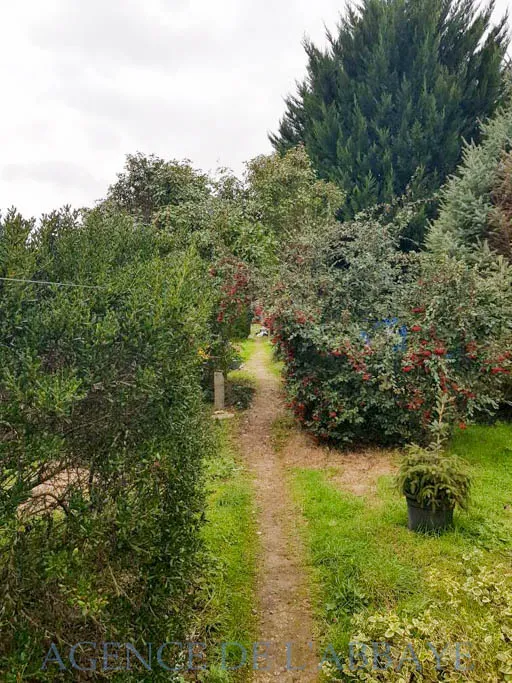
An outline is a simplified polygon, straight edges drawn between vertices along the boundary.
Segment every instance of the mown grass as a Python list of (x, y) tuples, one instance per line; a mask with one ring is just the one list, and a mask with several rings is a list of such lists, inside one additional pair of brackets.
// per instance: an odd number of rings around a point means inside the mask
[[(458, 435), (450, 449), (465, 457), (470, 464), (473, 483), (472, 503), (467, 513), (457, 513), (455, 529), (440, 536), (416, 534), (408, 531), (405, 502), (395, 490), (391, 477), (380, 478), (377, 495), (380, 504), (376, 506), (336, 487), (327, 471), (304, 469), (292, 471), (292, 486), (295, 498), (306, 522), (303, 529), (316, 592), (316, 607), (325, 644), (332, 644), (336, 651), (345, 657), (353, 634), (362, 628), (368, 635), (368, 616), (380, 614), (384, 620), (398, 618), (406, 621), (423, 615), (428, 607), (438, 621), (429, 621), (433, 637), (451, 635), (456, 640), (473, 635), (482, 626), (481, 638), (487, 637), (486, 644), (474, 642), (474, 657), (482, 656), (477, 668), (479, 675), (498, 676), (497, 656), (505, 657), (500, 647), (512, 653), (503, 631), (505, 627), (496, 616), (499, 610), (512, 610), (512, 605), (493, 604), (499, 591), (496, 587), (488, 604), (469, 593), (466, 584), (469, 558), (477, 547), (483, 553), (476, 558), (478, 567), (485, 567), (496, 574), (489, 580), (493, 586), (503, 578), (512, 579), (512, 425), (498, 425), (493, 427), (475, 427)], [(456, 601), (453, 595), (462, 584), (464, 588)], [(508, 592), (500, 601), (512, 600), (512, 592)], [(394, 635), (389, 625), (383, 627), (389, 637)], [(438, 680), (434, 674), (416, 680)], [(500, 562), (505, 562), (505, 568), (494, 569)], [(478, 676), (461, 680), (479, 680)], [(491, 677), (487, 680), (509, 680)], [(432, 580), (432, 571), (438, 572)]]
[(251, 334), (247, 339), (238, 340), (235, 344), (235, 348), (238, 355), (242, 363), (247, 363), (251, 356), (254, 352), (256, 343), (255, 334), (256, 329), (251, 329)]
[[(198, 631), (208, 644), (208, 670), (202, 678), (210, 683), (239, 680), (237, 672), (228, 672), (221, 669), (222, 656), (221, 643), (238, 642), (250, 651), (251, 644), (255, 639), (254, 593), (255, 585), (257, 544), (256, 523), (252, 481), (237, 452), (234, 436), (236, 425), (236, 419), (217, 423), (217, 452), (207, 465), (206, 477), (208, 494), (205, 524), (202, 533), (209, 561), (210, 570), (202, 582), (201, 612), (198, 618)], [(227, 666), (237, 664), (228, 651)]]
[(266, 358), (267, 362), (267, 366), (270, 372), (275, 376), (281, 378), (283, 371), (284, 367), (284, 363), (276, 357), (275, 353), (275, 349), (271, 341), (267, 338), (263, 338), (263, 348)]

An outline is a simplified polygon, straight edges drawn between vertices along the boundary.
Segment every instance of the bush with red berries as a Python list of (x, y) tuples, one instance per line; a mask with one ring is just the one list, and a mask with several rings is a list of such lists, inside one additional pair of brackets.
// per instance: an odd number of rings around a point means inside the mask
[(224, 324), (228, 326), (238, 326), (241, 318), (246, 319), (251, 301), (251, 277), (248, 265), (234, 257), (223, 257), (216, 266), (210, 269), (210, 276), (216, 279), (219, 296), (219, 300), (216, 320), (220, 324)]
[(212, 398), (213, 374), (215, 370), (221, 370), (226, 373), (232, 368), (237, 359), (237, 353), (231, 341), (246, 338), (250, 332), (252, 316), (251, 303), (253, 299), (253, 275), (249, 265), (231, 255), (219, 257), (209, 269), (210, 289), (212, 299), (212, 312), (209, 324), (211, 330), (210, 343), (204, 354), (203, 373), (203, 386), (208, 398)]
[(484, 252), (470, 262), (450, 256), (400, 253), (393, 228), (368, 219), (340, 226), (323, 246), (299, 264), (289, 262), (275, 287), (267, 321), (285, 364), (285, 375), (290, 407), (303, 426), (322, 439), (343, 443), (354, 441), (384, 443), (429, 442), (433, 431), (449, 432), (498, 409), (504, 385), (512, 370), (512, 280), (510, 266)]

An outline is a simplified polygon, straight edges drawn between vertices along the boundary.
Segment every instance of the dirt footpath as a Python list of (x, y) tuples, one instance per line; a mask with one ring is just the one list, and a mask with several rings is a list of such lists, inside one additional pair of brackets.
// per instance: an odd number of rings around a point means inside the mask
[(318, 680), (318, 658), (314, 641), (314, 627), (308, 595), (308, 582), (303, 563), (303, 550), (295, 530), (296, 514), (288, 495), (285, 478), (285, 466), (272, 447), (271, 438), (272, 422), (284, 411), (279, 380), (268, 369), (262, 340), (258, 340), (258, 346), (245, 368), (257, 379), (257, 389), (253, 403), (242, 424), (240, 438), (242, 451), (254, 476), (261, 548), (258, 571), (258, 592), (259, 641), (270, 643), (260, 648), (259, 670), (254, 672), (255, 682), (274, 681), (298, 681), (306, 683)]

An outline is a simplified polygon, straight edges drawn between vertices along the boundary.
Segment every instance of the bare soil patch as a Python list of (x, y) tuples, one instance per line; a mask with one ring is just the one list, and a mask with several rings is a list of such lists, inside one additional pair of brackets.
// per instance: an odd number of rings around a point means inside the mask
[(59, 508), (66, 510), (71, 493), (75, 490), (87, 491), (89, 483), (89, 471), (82, 468), (75, 467), (62, 470), (54, 474), (49, 474), (47, 479), (32, 489), (31, 494), (31, 498), (18, 507), (18, 514), (23, 517), (27, 517), (46, 513)]
[(283, 450), (283, 457), (287, 467), (293, 467), (317, 469), (329, 469), (333, 472), (331, 481), (343, 489), (355, 495), (372, 497), (376, 492), (378, 479), (383, 476), (396, 474), (398, 455), (397, 451), (374, 448), (367, 448), (344, 452), (320, 445), (308, 433), (295, 431), (288, 440)]

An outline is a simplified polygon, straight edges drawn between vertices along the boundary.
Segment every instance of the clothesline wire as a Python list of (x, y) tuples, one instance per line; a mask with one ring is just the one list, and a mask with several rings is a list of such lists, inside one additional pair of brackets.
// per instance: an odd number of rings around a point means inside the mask
[(78, 284), (76, 283), (58, 282), (26, 279), (18, 278), (0, 277), (0, 281), (24, 283), (46, 285), (52, 285), (66, 287), (74, 287), (92, 289), (105, 289), (105, 286), (92, 285)]

